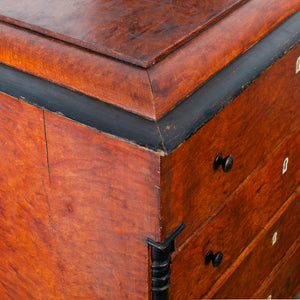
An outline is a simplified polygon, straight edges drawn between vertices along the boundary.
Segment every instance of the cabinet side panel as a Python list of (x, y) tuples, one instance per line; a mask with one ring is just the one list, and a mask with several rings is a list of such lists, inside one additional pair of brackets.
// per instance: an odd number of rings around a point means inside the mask
[(0, 299), (22, 299), (26, 300), (37, 299), (65, 299), (62, 278), (60, 273), (52, 227), (48, 209), (45, 187), (48, 183), (48, 179), (43, 115), (42, 110), (0, 93), (0, 219)]
[(46, 112), (45, 116), (49, 162), (50, 182), (49, 198), (51, 213), (57, 235), (58, 252), (62, 261), (61, 266), (65, 282), (67, 298), (74, 299), (145, 299), (148, 295), (148, 248), (145, 241), (147, 236), (157, 240), (156, 234), (159, 230), (158, 217), (160, 191), (159, 186), (160, 159), (158, 155), (76, 123), (62, 117)]

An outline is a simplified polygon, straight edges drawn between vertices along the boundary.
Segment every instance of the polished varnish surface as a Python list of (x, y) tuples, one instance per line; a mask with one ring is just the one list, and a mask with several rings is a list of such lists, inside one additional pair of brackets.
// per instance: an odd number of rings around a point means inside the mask
[(92, 50), (143, 66), (149, 65), (181, 43), (189, 38), (233, 8), (246, 0), (212, 0), (198, 1), (192, 0), (184, 1), (172, 0), (154, 1), (144, 0), (140, 1), (120, 0), (111, 1), (105, 0), (86, 0), (48, 1), (36, 0), (8, 1), (0, 0), (0, 19), (82, 46)]

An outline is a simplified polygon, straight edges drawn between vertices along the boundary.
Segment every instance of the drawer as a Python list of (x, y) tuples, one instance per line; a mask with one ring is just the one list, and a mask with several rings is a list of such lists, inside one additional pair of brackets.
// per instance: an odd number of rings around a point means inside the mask
[[(276, 63), (202, 128), (168, 157), (163, 158), (162, 165), (162, 203), (163, 215), (167, 217), (163, 221), (163, 235), (167, 236), (182, 220), (187, 226), (176, 241), (179, 245), (210, 217), (214, 212), (254, 169), (272, 150), (300, 121), (300, 73), (295, 74), (296, 59), (300, 54), (300, 44)], [(214, 169), (214, 160), (219, 153), (224, 157), (232, 155), (234, 159), (233, 168), (227, 173), (222, 171), (222, 167)]]
[[(217, 215), (206, 225), (196, 232), (193, 237), (186, 242), (174, 255), (172, 266), (172, 274), (170, 290), (171, 299), (184, 299), (183, 295), (190, 295), (190, 298), (199, 298), (205, 294), (222, 275), (234, 262), (255, 237), (265, 226), (269, 220), (293, 193), (299, 185), (300, 181), (300, 172), (299, 165), (300, 159), (298, 154), (300, 145), (300, 126), (295, 131), (284, 140), (266, 159), (263, 165), (255, 170), (234, 193), (219, 210)], [(215, 269), (211, 264), (205, 265), (205, 255), (210, 250), (216, 252), (223, 251), (223, 260), (220, 266)], [(288, 168), (283, 175), (283, 162), (287, 156), (289, 159)]]
[(294, 298), (296, 294), (300, 288), (300, 237), (295, 244), (290, 248), (282, 262), (280, 262), (278, 266), (275, 267), (272, 273), (269, 278), (265, 281), (259, 289), (251, 298), (256, 299), (290, 299)]
[[(234, 299), (241, 298), (245, 299), (250, 298), (259, 287), (275, 266), (284, 256), (288, 250), (300, 235), (299, 217), (300, 215), (300, 188), (298, 188), (298, 193), (294, 193), (291, 197), (269, 223), (262, 232), (259, 237), (252, 244), (257, 244), (254, 247), (225, 283), (217, 292), (212, 291), (204, 298), (227, 299), (229, 298)], [(251, 244), (249, 247), (253, 248)]]

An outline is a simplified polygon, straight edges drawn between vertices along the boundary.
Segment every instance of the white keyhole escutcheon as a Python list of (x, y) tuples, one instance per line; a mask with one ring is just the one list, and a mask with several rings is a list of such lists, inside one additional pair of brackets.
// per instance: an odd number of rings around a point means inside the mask
[(266, 298), (268, 299), (272, 299), (272, 295), (270, 295)]
[(272, 246), (276, 243), (278, 234), (276, 231), (273, 235), (272, 240)]
[(296, 62), (296, 75), (299, 71), (300, 73), (300, 58), (299, 56)]
[(287, 157), (286, 157), (283, 163), (282, 175), (283, 174), (287, 173), (285, 172), (287, 171), (289, 158)]

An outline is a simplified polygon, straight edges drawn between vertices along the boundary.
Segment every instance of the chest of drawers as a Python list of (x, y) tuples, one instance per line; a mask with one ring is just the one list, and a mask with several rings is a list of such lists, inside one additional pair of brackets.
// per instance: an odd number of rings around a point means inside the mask
[(0, 1), (0, 299), (139, 299), (292, 298), (300, 287), (300, 217), (300, 10), (299, 0), (288, 0), (138, 1), (8, 1)]

